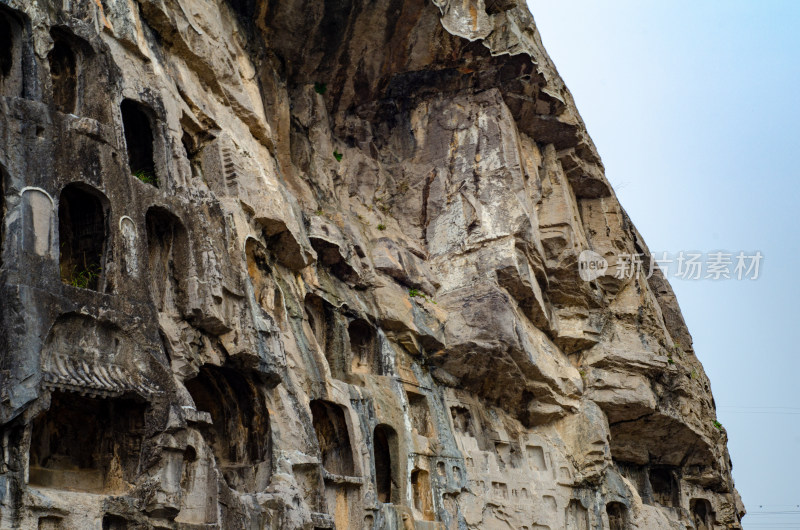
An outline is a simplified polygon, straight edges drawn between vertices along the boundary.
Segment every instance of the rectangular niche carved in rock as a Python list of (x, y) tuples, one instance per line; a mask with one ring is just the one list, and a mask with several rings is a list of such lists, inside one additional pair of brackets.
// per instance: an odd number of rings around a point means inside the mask
[(319, 445), (323, 468), (331, 474), (343, 476), (354, 476), (354, 462), (349, 433), (343, 409), (337, 404), (321, 400), (313, 400), (310, 404), (312, 414), (313, 424)]
[(160, 312), (180, 316), (185, 296), (184, 287), (190, 272), (189, 264), (191, 258), (187, 233), (179, 219), (167, 210), (159, 207), (152, 207), (146, 213), (146, 227), (148, 251), (149, 284), (156, 309)]
[(71, 114), (75, 112), (77, 99), (77, 63), (76, 56), (72, 48), (65, 39), (55, 35), (53, 48), (48, 55), (54, 106), (62, 113)]
[(185, 385), (193, 400), (197, 409), (209, 413), (213, 421), (207, 441), (211, 446), (217, 463), (228, 486), (233, 489), (249, 493), (263, 490), (269, 484), (271, 469), (271, 439), (269, 415), (263, 395), (255, 381), (232, 368), (204, 365), (195, 379), (186, 381)]
[(674, 473), (670, 468), (665, 467), (661, 468), (658, 467), (649, 469), (649, 479), (652, 490), (654, 502), (667, 507), (674, 507), (678, 506), (679, 489)]
[(407, 392), (409, 407), (409, 412), (412, 428), (416, 430), (418, 434), (426, 437), (432, 435), (432, 428), (429, 408), (427, 399), (425, 395), (412, 392)]
[(433, 521), (434, 517), (430, 479), (429, 474), (426, 470), (418, 469), (414, 469), (411, 474), (411, 478), (413, 494), (414, 507), (422, 516), (424, 520)]
[(50, 488), (101, 493), (120, 493), (126, 491), (139, 472), (140, 447), (143, 435), (145, 406), (132, 400), (120, 399), (98, 399), (57, 392), (52, 394), (50, 408), (34, 419), (32, 425), (29, 467), (29, 481), (31, 485)]
[(542, 447), (529, 445), (527, 448), (527, 456), (529, 463), (534, 470), (541, 471), (546, 471), (547, 467), (544, 452)]
[(146, 183), (158, 187), (159, 183), (156, 173), (154, 157), (154, 136), (152, 122), (147, 109), (141, 104), (132, 100), (126, 99), (121, 103), (121, 110), (124, 132), (128, 155), (130, 172), (133, 176)]
[(466, 407), (456, 406), (450, 407), (450, 409), (454, 427), (457, 433), (464, 434), (475, 438), (475, 427), (473, 424), (473, 420), (470, 412)]
[(22, 49), (22, 29), (16, 18), (0, 5), (0, 96), (11, 97), (21, 97), (23, 88)]
[(355, 319), (349, 324), (348, 329), (351, 357), (351, 369), (352, 373), (361, 374), (369, 374), (382, 375), (382, 369), (378, 347), (378, 342), (375, 328), (369, 324), (366, 320), (360, 319)]
[(399, 491), (397, 479), (399, 462), (398, 453), (398, 444), (396, 431), (388, 425), (380, 424), (375, 427), (373, 434), (373, 461), (375, 468), (376, 492), (380, 503), (391, 503), (396, 501), (399, 496)]

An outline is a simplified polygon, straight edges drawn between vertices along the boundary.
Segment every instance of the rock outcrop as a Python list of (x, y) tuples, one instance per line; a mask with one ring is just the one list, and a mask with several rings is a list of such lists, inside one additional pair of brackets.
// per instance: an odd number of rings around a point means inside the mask
[[(613, 193), (575, 104), (545, 52), (526, 5), (515, 0), (92, 0), (0, 0), (0, 188), (1, 193), (0, 306), (0, 529), (247, 528), (587, 529), (739, 528), (744, 509), (733, 484), (724, 428), (716, 422), (714, 400), (670, 286), (658, 270), (615, 276), (617, 254), (650, 254)], [(578, 256), (589, 249), (610, 262), (607, 274), (588, 282), (579, 277)]]

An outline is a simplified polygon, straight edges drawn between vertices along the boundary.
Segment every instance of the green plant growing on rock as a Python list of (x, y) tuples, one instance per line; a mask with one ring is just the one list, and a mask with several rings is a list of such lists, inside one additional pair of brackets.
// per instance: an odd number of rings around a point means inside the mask
[(102, 271), (100, 267), (94, 264), (91, 264), (83, 268), (79, 269), (77, 265), (72, 267), (72, 269), (65, 275), (62, 268), (62, 278), (65, 283), (74, 287), (83, 289), (87, 289), (99, 278)]
[(433, 303), (438, 305), (436, 301), (428, 297), (418, 289), (414, 288), (410, 288), (408, 292), (410, 298), (420, 298), (427, 302)]
[(384, 231), (387, 228), (385, 224), (382, 223), (377, 225), (377, 229), (380, 231)]
[(343, 154), (338, 152), (338, 150), (334, 150), (333, 155), (335, 159), (340, 163), (343, 157)]
[(675, 360), (674, 362), (672, 355), (668, 355), (668, 362), (670, 365), (674, 365), (675, 364)]
[(315, 92), (321, 95), (325, 94), (327, 90), (327, 85), (324, 83), (315, 82), (314, 84), (314, 88)]
[(158, 185), (158, 179), (151, 170), (145, 169), (140, 169), (133, 172), (132, 175), (144, 183), (156, 186)]
[(713, 426), (719, 431), (721, 432), (722, 430), (722, 425), (718, 420), (714, 420), (713, 422)]

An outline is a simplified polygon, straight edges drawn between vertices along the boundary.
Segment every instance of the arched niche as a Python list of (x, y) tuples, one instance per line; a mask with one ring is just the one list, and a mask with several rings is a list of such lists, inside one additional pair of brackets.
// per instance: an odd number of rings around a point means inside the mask
[(51, 196), (45, 191), (39, 188), (27, 187), (21, 191), (20, 205), (22, 212), (22, 232), (21, 237), (23, 252), (29, 253), (46, 258), (52, 257), (54, 238), (54, 218), (55, 204)]
[(129, 169), (132, 175), (143, 182), (158, 187), (160, 183), (156, 170), (156, 165), (154, 155), (154, 121), (151, 110), (143, 104), (130, 99), (124, 99), (121, 104), (120, 108), (128, 157)]
[(430, 478), (429, 471), (422, 469), (414, 469), (410, 476), (412, 488), (414, 509), (418, 512), (423, 520), (432, 521), (435, 519)]
[(191, 396), (197, 409), (209, 413), (212, 419), (210, 430), (205, 434), (207, 442), (212, 448), (217, 463), (228, 486), (236, 491), (251, 493), (261, 491), (268, 486), (271, 473), (271, 436), (269, 415), (260, 385), (250, 377), (231, 368), (204, 365), (196, 377), (184, 383)]
[(609, 523), (609, 530), (627, 530), (628, 526), (627, 515), (627, 507), (623, 504), (619, 502), (610, 502), (606, 504), (606, 512)]
[(137, 247), (138, 233), (135, 222), (128, 216), (122, 216), (119, 221), (119, 229), (124, 252), (122, 257), (126, 274), (134, 277), (138, 275), (139, 264)]
[(180, 317), (186, 301), (186, 285), (191, 269), (191, 257), (188, 234), (182, 222), (165, 208), (155, 206), (148, 209), (145, 219), (147, 242), (148, 283), (154, 304), (158, 311)]
[(63, 282), (74, 287), (96, 290), (101, 290), (104, 278), (104, 266), (108, 232), (107, 219), (107, 199), (99, 191), (84, 184), (74, 183), (66, 186), (60, 194), (58, 207), (59, 231), (60, 273)]
[(384, 424), (378, 424), (373, 431), (373, 462), (375, 470), (375, 483), (378, 502), (400, 504), (402, 496), (400, 489), (399, 475), (400, 464), (398, 440), (397, 433), (391, 426)]
[(322, 466), (330, 474), (342, 476), (354, 476), (354, 460), (350, 437), (343, 407), (334, 403), (322, 400), (311, 400), (310, 405), (313, 425), (319, 446)]
[(690, 499), (690, 510), (692, 515), (692, 519), (696, 530), (713, 530), (715, 517), (711, 504), (708, 500), (699, 498)]

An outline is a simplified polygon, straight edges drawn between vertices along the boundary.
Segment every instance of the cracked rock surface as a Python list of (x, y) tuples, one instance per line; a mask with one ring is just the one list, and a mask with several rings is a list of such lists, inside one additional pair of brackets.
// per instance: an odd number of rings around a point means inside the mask
[[(620, 254), (641, 254), (649, 264), (649, 250), (616, 198), (570, 94), (547, 55), (526, 5), (515, 0), (0, 0), (0, 441), (0, 529), (568, 529), (739, 529), (745, 510), (733, 484), (725, 430), (716, 420), (714, 399), (674, 295), (660, 270), (618, 275)], [(608, 261), (607, 273), (589, 282), (579, 277), (579, 255), (589, 249)]]

